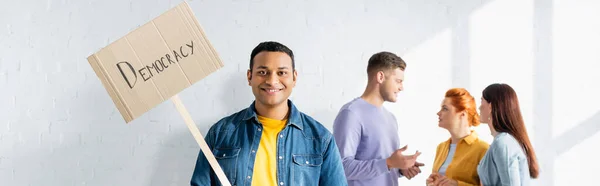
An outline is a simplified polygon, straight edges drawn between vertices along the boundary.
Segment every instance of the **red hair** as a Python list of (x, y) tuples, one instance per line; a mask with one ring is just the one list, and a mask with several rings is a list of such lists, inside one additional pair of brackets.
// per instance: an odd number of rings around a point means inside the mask
[(469, 126), (478, 126), (480, 123), (479, 118), (479, 114), (477, 113), (475, 100), (474, 98), (466, 89), (462, 88), (452, 88), (446, 92), (445, 97), (450, 99), (451, 105), (455, 107), (458, 113), (459, 112), (466, 111), (469, 121)]

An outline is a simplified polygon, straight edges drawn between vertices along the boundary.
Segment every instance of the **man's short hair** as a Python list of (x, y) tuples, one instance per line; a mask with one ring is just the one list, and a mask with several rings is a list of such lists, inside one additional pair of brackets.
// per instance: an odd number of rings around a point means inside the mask
[(375, 54), (371, 56), (368, 62), (367, 71), (367, 72), (369, 76), (379, 71), (383, 71), (385, 72), (399, 68), (403, 71), (406, 69), (406, 64), (404, 60), (395, 54), (390, 52), (384, 51)]
[(295, 70), (295, 63), (293, 51), (286, 46), (278, 42), (272, 41), (267, 41), (259, 44), (252, 50), (250, 58), (250, 70), (254, 69), (253, 68), (254, 61), (253, 60), (255, 56), (264, 51), (273, 52), (282, 52), (287, 54), (292, 60), (292, 69)]

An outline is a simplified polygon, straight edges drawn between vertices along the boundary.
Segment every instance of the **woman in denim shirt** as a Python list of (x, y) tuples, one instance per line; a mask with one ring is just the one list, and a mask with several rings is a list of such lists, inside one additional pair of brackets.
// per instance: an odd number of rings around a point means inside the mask
[(492, 143), (478, 166), (477, 171), (481, 180), (481, 184), (485, 186), (512, 185), (516, 185), (525, 186), (530, 185), (530, 180), (538, 177), (539, 173), (539, 169), (534, 150), (530, 142), (521, 113), (516, 93), (509, 85), (503, 84), (491, 84), (483, 90), (481, 103), (480, 107), (481, 123), (487, 123), (494, 138)]

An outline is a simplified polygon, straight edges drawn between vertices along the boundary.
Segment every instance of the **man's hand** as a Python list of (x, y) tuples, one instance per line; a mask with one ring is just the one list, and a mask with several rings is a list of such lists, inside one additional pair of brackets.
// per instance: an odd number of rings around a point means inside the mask
[(400, 169), (401, 174), (405, 176), (406, 178), (410, 180), (411, 179), (420, 173), (421, 173), (421, 171), (419, 167), (424, 166), (424, 164), (416, 161), (414, 166), (407, 169)]
[(401, 153), (406, 150), (408, 146), (404, 146), (404, 147), (395, 151), (394, 152), (390, 157), (386, 159), (386, 161), (388, 168), (408, 169), (414, 166), (417, 158), (417, 157), (422, 153), (417, 151), (415, 154), (406, 156)]

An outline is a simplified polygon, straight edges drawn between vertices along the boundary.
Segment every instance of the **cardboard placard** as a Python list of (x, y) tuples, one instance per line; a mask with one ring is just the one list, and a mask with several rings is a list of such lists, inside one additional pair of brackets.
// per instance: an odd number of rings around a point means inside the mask
[(90, 64), (108, 92), (124, 119), (128, 123), (186, 88), (222, 67), (223, 63), (203, 32), (188, 5), (184, 2), (102, 49), (88, 58)]
[(180, 113), (220, 181), (222, 185), (231, 186), (211, 151), (177, 94), (183, 90), (224, 66), (218, 55), (206, 37), (188, 4), (184, 2), (173, 8), (88, 57), (88, 61), (110, 96), (126, 123), (131, 122), (167, 99), (171, 99)]

